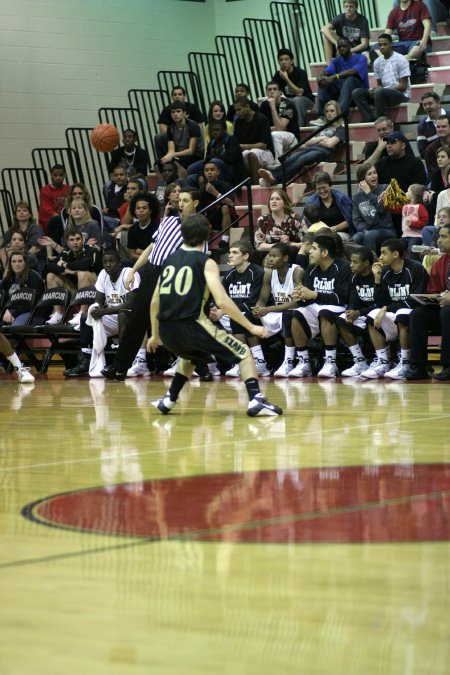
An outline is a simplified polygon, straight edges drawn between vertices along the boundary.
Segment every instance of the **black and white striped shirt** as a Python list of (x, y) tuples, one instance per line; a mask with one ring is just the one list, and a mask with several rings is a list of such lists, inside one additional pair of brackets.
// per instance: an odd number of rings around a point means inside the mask
[(183, 242), (180, 226), (180, 220), (178, 216), (170, 216), (163, 219), (153, 237), (154, 245), (149, 255), (148, 262), (153, 265), (160, 267), (167, 258), (167, 257), (180, 248)]

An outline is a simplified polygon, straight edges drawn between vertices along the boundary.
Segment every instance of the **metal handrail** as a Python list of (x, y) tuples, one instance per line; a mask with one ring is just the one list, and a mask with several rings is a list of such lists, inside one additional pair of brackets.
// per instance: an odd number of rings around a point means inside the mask
[(210, 209), (221, 202), (226, 198), (234, 193), (238, 190), (247, 185), (249, 186), (247, 190), (247, 197), (248, 211), (235, 220), (226, 228), (210, 239), (209, 242), (215, 241), (217, 239), (227, 232), (247, 215), (249, 219), (249, 237), (252, 244), (254, 240), (253, 207), (251, 188), (251, 177), (248, 177), (219, 197), (213, 202), (198, 212), (200, 214), (204, 213)]

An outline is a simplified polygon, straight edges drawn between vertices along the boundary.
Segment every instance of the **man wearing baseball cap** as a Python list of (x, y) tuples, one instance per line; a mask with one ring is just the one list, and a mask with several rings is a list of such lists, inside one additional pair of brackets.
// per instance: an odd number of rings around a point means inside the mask
[[(407, 152), (409, 142), (405, 135), (399, 131), (393, 131), (386, 136), (386, 149), (387, 157), (380, 159), (375, 165), (377, 171), (380, 184), (389, 184), (392, 179), (396, 179), (402, 191), (406, 193), (410, 184), (415, 183), (426, 185), (427, 179), (425, 168), (422, 161), (414, 155)], [(394, 213), (392, 215), (392, 219), (398, 235), (401, 236), (401, 213)]]

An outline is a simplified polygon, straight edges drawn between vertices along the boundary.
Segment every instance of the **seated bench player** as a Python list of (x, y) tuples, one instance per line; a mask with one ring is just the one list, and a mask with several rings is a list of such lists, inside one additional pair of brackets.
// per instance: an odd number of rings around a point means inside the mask
[(317, 235), (309, 252), (310, 263), (306, 271), (303, 283), (294, 289), (292, 297), (300, 303), (293, 311), (292, 330), (296, 351), (297, 365), (289, 373), (289, 377), (307, 377), (312, 375), (308, 348), (308, 344), (311, 339), (321, 334), (325, 348), (325, 361), (317, 377), (335, 377), (338, 373), (336, 362), (337, 340), (336, 318), (345, 311), (345, 306), (348, 300), (351, 273), (349, 261), (337, 257), (336, 241), (330, 235)]
[(176, 404), (179, 394), (199, 363), (207, 364), (211, 356), (232, 365), (237, 357), (240, 362), (240, 373), (249, 397), (247, 413), (250, 417), (282, 415), (282, 409), (266, 400), (260, 392), (255, 364), (249, 347), (224, 331), (217, 328), (204, 313), (205, 300), (211, 293), (216, 306), (253, 335), (263, 338), (267, 335), (265, 329), (250, 322), (227, 294), (221, 282), (218, 265), (203, 252), (205, 243), (209, 237), (209, 223), (203, 215), (190, 215), (181, 225), (183, 243), (181, 248), (166, 259), (151, 304), (151, 317), (152, 335), (147, 344), (148, 351), (155, 352), (161, 342), (171, 351), (181, 357), (170, 387), (166, 394), (151, 403), (162, 414), (168, 414)]
[[(270, 335), (281, 332), (285, 346), (283, 362), (273, 375), (277, 377), (287, 377), (295, 365), (295, 348), (291, 328), (292, 310), (298, 304), (292, 297), (295, 286), (301, 283), (305, 272), (302, 267), (296, 264), (290, 264), (290, 248), (288, 244), (283, 242), (277, 242), (269, 250), (267, 257), (267, 266), (260, 295), (256, 304), (253, 308), (253, 315), (261, 320)], [(271, 297), (274, 304), (266, 305)]]
[[(260, 321), (253, 319), (252, 308), (256, 303), (260, 295), (264, 278), (264, 270), (259, 266), (249, 261), (254, 250), (248, 240), (241, 240), (234, 243), (230, 249), (228, 262), (232, 269), (224, 275), (222, 283), (228, 296), (233, 300), (247, 319), (256, 325), (260, 325)], [(255, 361), (256, 369), (259, 376), (267, 376), (269, 373), (259, 338), (248, 331), (235, 321), (229, 320), (230, 333), (245, 344), (249, 346)], [(224, 312), (214, 306), (210, 312), (210, 318), (214, 321), (224, 321)], [(225, 374), (230, 377), (239, 377), (240, 373), (238, 362)]]
[(368, 369), (369, 365), (358, 341), (358, 337), (368, 337), (368, 331), (366, 317), (368, 312), (375, 308), (374, 296), (375, 284), (372, 268), (374, 261), (374, 254), (369, 248), (361, 246), (356, 251), (352, 252), (350, 264), (352, 275), (351, 279), (349, 300), (345, 312), (337, 317), (336, 324), (339, 332), (349, 349), (354, 361), (354, 365), (340, 372), (342, 377), (358, 377), (363, 371)]
[[(119, 254), (114, 248), (106, 251), (103, 257), (103, 269), (98, 276), (95, 286), (96, 290), (96, 297), (94, 303), (88, 311), (92, 320), (101, 322), (106, 337), (117, 336), (121, 337), (128, 317), (131, 304), (131, 297), (124, 284), (130, 268), (122, 268)], [(83, 313), (80, 322), (80, 338), (81, 348), (78, 358), (78, 365), (63, 372), (66, 377), (77, 377), (89, 374), (95, 366), (92, 360), (98, 361), (98, 353), (93, 352), (94, 331), (92, 326), (87, 323), (87, 313)], [(140, 282), (139, 274), (135, 274), (133, 290), (138, 287)]]
[[(410, 371), (410, 357), (409, 316), (416, 305), (409, 295), (416, 293), (424, 293), (427, 285), (428, 275), (424, 267), (419, 262), (403, 258), (406, 246), (400, 239), (392, 238), (382, 242), (379, 262), (374, 262), (373, 269), (375, 285), (374, 300), (376, 307), (367, 314), (369, 333), (375, 352), (375, 358), (367, 370), (361, 371), (361, 377), (371, 379), (386, 377), (393, 379), (404, 379)], [(398, 338), (400, 343), (400, 361), (395, 367), (391, 368), (386, 344)]]

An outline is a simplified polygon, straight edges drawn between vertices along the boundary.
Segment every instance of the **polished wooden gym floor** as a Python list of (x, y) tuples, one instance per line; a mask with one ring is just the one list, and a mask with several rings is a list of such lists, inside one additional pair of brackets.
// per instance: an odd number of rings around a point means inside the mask
[(172, 414), (162, 418), (148, 403), (166, 390), (168, 382), (160, 378), (114, 382), (87, 379), (65, 382), (59, 373), (38, 377), (35, 385), (19, 385), (10, 375), (0, 378), (0, 675), (311, 675), (448, 674), (450, 670), (450, 385), (439, 383), (273, 381), (263, 384), (268, 397), (285, 408), (283, 417), (250, 419), (245, 414), (247, 401), (244, 386), (231, 380), (190, 384)]

